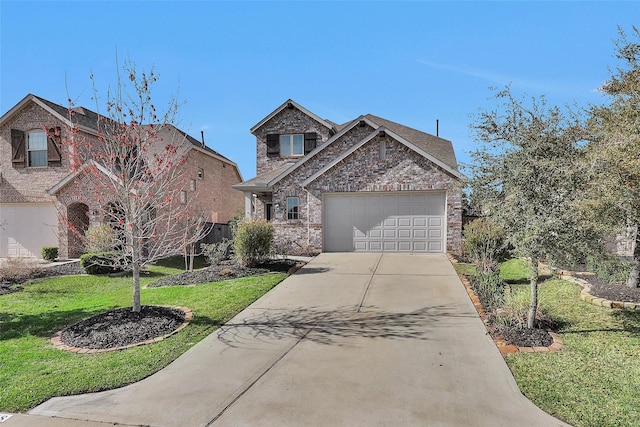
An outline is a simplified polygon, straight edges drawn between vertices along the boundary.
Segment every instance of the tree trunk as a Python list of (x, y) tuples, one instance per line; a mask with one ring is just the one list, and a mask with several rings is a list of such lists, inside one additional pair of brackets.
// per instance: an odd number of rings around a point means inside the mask
[(132, 266), (133, 267), (132, 271), (133, 275), (133, 312), (139, 313), (141, 310), (140, 284), (140, 269), (139, 262), (134, 262)]
[(629, 275), (627, 282), (627, 286), (630, 288), (635, 288), (640, 287), (640, 229), (637, 229), (635, 235), (635, 245), (634, 249), (633, 258), (632, 268)]
[(530, 262), (531, 273), (530, 278), (530, 285), (531, 301), (528, 313), (527, 328), (531, 329), (535, 327), (536, 316), (537, 312), (538, 300), (538, 259), (532, 258)]

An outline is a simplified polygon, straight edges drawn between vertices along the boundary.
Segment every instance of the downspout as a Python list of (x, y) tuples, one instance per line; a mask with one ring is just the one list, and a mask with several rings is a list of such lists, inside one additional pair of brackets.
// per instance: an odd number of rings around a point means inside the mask
[(306, 202), (307, 216), (306, 214), (307, 220), (306, 219), (307, 224), (307, 250), (309, 249), (310, 245), (310, 197), (311, 193), (309, 191), (306, 187), (302, 187), (305, 192), (306, 192), (307, 196), (307, 204)]

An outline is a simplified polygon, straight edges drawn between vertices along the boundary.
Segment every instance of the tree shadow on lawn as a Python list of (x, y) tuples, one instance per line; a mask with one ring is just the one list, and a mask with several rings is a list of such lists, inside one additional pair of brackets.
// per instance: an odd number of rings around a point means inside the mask
[[(511, 285), (522, 285), (526, 284), (527, 285), (530, 283), (529, 278), (521, 278), (517, 279), (508, 279), (504, 280), (505, 283)], [(549, 274), (540, 274), (538, 278), (538, 284), (542, 283), (547, 280), (553, 278), (553, 275)]]
[(612, 309), (611, 315), (614, 320), (620, 322), (621, 326), (617, 327), (613, 326), (609, 327), (586, 329), (570, 329), (571, 325), (570, 323), (563, 324), (561, 332), (566, 333), (585, 334), (599, 332), (611, 332), (616, 333), (625, 332), (639, 336), (640, 336), (640, 311), (634, 311), (622, 309)]
[[(232, 347), (244, 347), (256, 342), (281, 339), (303, 339), (327, 345), (341, 345), (340, 340), (344, 338), (371, 338), (428, 340), (434, 324), (457, 318), (474, 318), (475, 314), (460, 314), (459, 310), (444, 306), (425, 307), (408, 313), (379, 311), (374, 307), (364, 307), (365, 311), (358, 312), (352, 305), (332, 310), (323, 310), (315, 308), (299, 308), (292, 310), (266, 310), (255, 316), (246, 318), (241, 322), (227, 323), (220, 328), (218, 339)], [(460, 327), (454, 323), (442, 327)]]
[[(52, 310), (34, 315), (30, 314), (10, 313), (0, 312), (0, 341), (19, 338), (29, 335), (40, 337), (49, 337), (68, 325), (72, 324), (98, 313), (99, 312), (83, 309), (75, 309), (66, 311)], [(98, 311), (100, 312), (107, 311), (108, 309)]]

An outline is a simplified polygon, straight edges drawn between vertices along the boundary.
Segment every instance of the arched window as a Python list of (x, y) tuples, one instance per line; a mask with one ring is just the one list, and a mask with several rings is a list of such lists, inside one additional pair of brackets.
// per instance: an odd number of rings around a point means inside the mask
[(29, 167), (46, 166), (48, 165), (47, 136), (44, 130), (35, 130), (29, 131), (27, 135), (27, 159)]

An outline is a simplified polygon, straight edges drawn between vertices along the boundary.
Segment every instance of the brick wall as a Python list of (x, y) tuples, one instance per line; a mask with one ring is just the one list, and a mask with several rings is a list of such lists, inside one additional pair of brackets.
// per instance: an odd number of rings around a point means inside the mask
[[(363, 137), (361, 133), (369, 134), (372, 130), (355, 127), (342, 141), (336, 141), (336, 149), (327, 149), (279, 183), (273, 194), (273, 204), (281, 207), (274, 212), (274, 224), (277, 238), (286, 241), (295, 241), (301, 252), (309, 252), (320, 251), (322, 247), (322, 194), (330, 192), (371, 192), (444, 190), (447, 195), (447, 251), (459, 252), (461, 248), (462, 199), (459, 180), (405, 146), (388, 137), (383, 137), (386, 148), (386, 158), (380, 161), (380, 143), (382, 138), (376, 137), (309, 185), (305, 190), (300, 184), (320, 167), (328, 163), (346, 148)], [(290, 196), (298, 196), (300, 201), (300, 221), (286, 221), (286, 198)]]
[(279, 155), (271, 156), (267, 155), (266, 139), (268, 134), (296, 134), (314, 132), (317, 134), (317, 147), (326, 142), (330, 137), (330, 129), (311, 118), (297, 109), (284, 109), (277, 114), (270, 120), (258, 129), (254, 134), (257, 140), (256, 146), (257, 152), (257, 175), (273, 170), (286, 161), (296, 160), (301, 157), (280, 157)]
[(61, 166), (53, 167), (15, 167), (12, 163), (11, 129), (17, 129), (26, 132), (38, 129), (47, 129), (55, 127), (61, 127), (63, 141), (68, 136), (64, 124), (36, 104), (29, 103), (22, 111), (0, 127), (0, 169), (2, 176), (0, 183), (0, 203), (50, 202), (54, 199), (45, 192), (70, 173), (69, 158), (69, 147), (62, 143), (62, 157)]
[[(109, 197), (87, 179), (81, 175), (60, 191), (56, 197), (49, 195), (45, 192), (73, 172), (69, 160), (70, 148), (65, 142), (70, 135), (64, 123), (36, 104), (30, 103), (0, 127), (0, 170), (2, 174), (0, 181), (0, 203), (54, 202), (61, 218), (58, 227), (60, 257), (74, 255), (74, 247), (78, 243), (68, 228), (65, 218), (69, 213), (68, 207), (78, 203), (88, 207), (90, 225), (97, 225), (103, 220), (94, 216), (92, 212), (100, 212)], [(182, 185), (187, 192), (187, 197), (193, 198), (197, 207), (203, 209), (211, 222), (226, 223), (241, 210), (244, 202), (243, 193), (233, 189), (232, 185), (242, 181), (236, 167), (197, 149), (191, 149), (183, 166), (186, 170)], [(18, 129), (26, 132), (35, 129), (50, 128), (60, 126), (62, 133), (62, 161), (60, 167), (14, 167), (12, 163), (11, 129)], [(87, 150), (97, 148), (97, 137), (81, 132), (77, 137), (90, 143), (80, 144), (78, 149)], [(182, 139), (181, 143), (191, 148), (190, 142)], [(195, 189), (192, 190), (191, 180), (195, 180)], [(202, 177), (197, 176), (200, 168), (203, 172)]]

